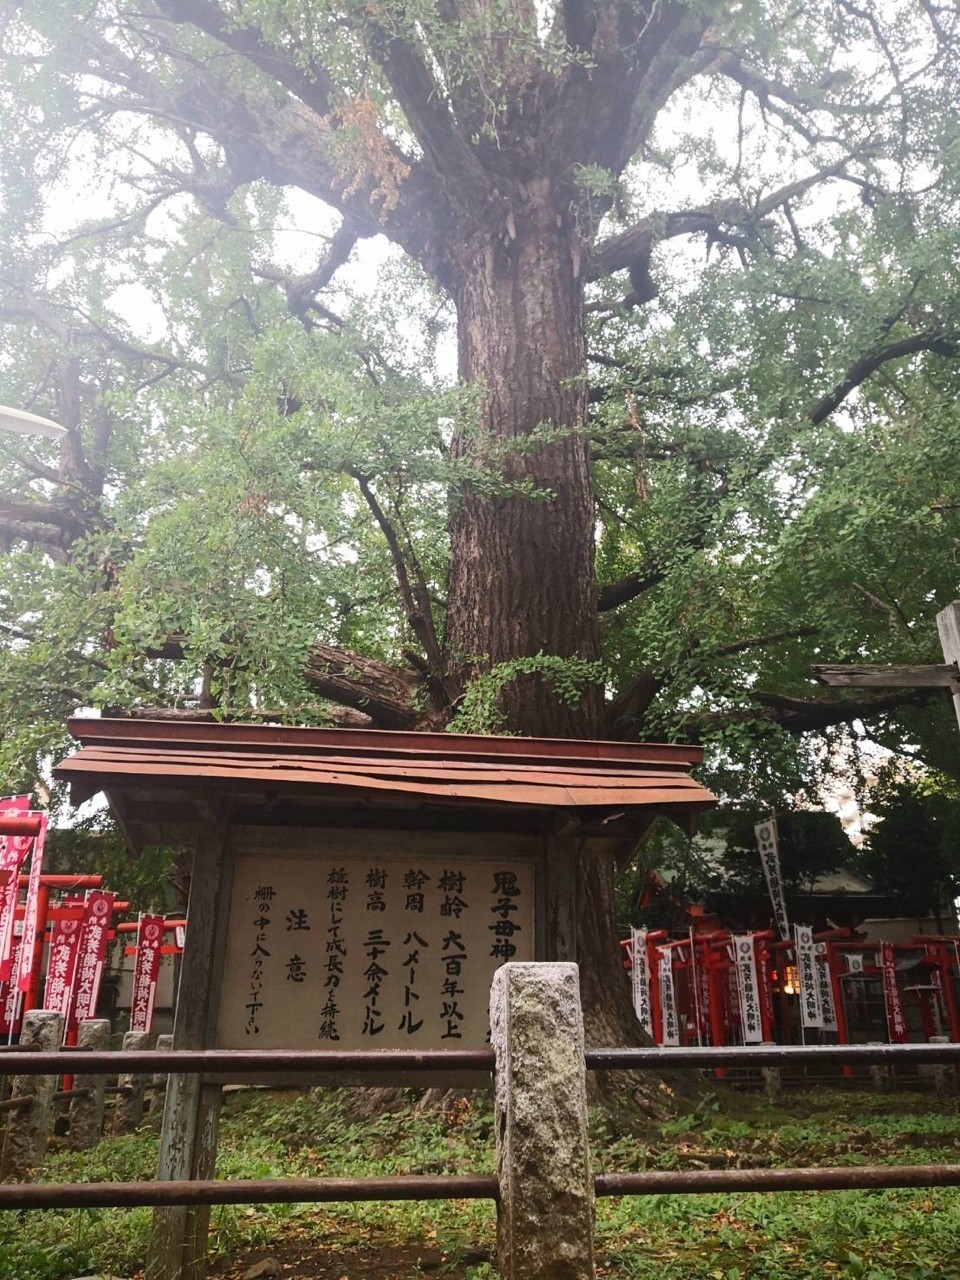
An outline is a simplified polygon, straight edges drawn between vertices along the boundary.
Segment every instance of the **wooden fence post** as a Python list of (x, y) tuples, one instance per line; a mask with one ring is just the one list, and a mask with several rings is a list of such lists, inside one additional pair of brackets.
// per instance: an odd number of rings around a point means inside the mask
[(496, 970), (491, 993), (491, 1037), (496, 1056), (495, 1123), (500, 1200), (498, 1218), (499, 1269), (502, 1280), (594, 1280), (594, 1189), (589, 1157), (583, 1023), (576, 964), (511, 962)]
[[(131, 1071), (120, 1074), (112, 1125), (112, 1132), (119, 1134), (133, 1132), (143, 1120), (145, 1105), (145, 1094), (149, 1078), (148, 1076)], [(140, 1031), (129, 1031), (124, 1034), (122, 1042), (122, 1051), (134, 1054), (139, 1051), (149, 1050), (152, 1046), (152, 1033)]]
[[(218, 1010), (218, 993), (225, 949), (232, 861), (226, 849), (229, 820), (225, 815), (205, 828), (194, 851), (187, 917), (185, 948), (181, 964), (174, 1024), (174, 1049), (202, 1049), (211, 1044)], [(222, 1090), (219, 1085), (204, 1083), (198, 1075), (173, 1073), (167, 1078), (157, 1177), (167, 1180), (203, 1179), (215, 1176), (217, 1133)], [(210, 1205), (176, 1207), (159, 1207), (154, 1211), (153, 1228), (145, 1266), (145, 1280), (204, 1280)]]
[[(71, 1099), (69, 1110), (69, 1146), (76, 1151), (92, 1148), (101, 1138), (103, 1129), (106, 1076), (101, 1075), (77, 1075), (74, 1080), (74, 1095)], [(110, 1023), (108, 1019), (84, 1019), (79, 1022), (77, 1048), (97, 1051), (110, 1049)]]
[[(54, 1076), (15, 1076), (10, 1097), (29, 1099), (29, 1105), (11, 1112), (7, 1125), (0, 1162), (0, 1179), (24, 1181), (41, 1166), (53, 1120), (53, 1099), (58, 1077)], [(35, 1046), (42, 1051), (55, 1051), (60, 1047), (63, 1029), (62, 1014), (45, 1010), (31, 1010), (25, 1014), (20, 1043)]]

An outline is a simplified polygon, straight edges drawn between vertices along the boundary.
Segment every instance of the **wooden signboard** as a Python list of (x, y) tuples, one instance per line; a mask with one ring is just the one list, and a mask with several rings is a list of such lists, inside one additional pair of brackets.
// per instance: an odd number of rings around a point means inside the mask
[(218, 1048), (322, 1049), (481, 1048), (488, 1042), (488, 999), (494, 969), (507, 960), (533, 960), (536, 888), (533, 862), (517, 858), (515, 849), (480, 856), (462, 846), (425, 849), (429, 841), (420, 836), (417, 849), (395, 852), (388, 838), (366, 849), (343, 833), (323, 840), (323, 851), (273, 852), (267, 849), (238, 853), (234, 867), (216, 1040)]
[[(685, 824), (714, 799), (688, 774), (702, 756), (698, 749), (661, 745), (477, 737), (468, 735), (106, 719), (70, 721), (81, 749), (57, 767), (56, 777), (70, 782), (77, 803), (103, 789), (133, 850), (155, 844), (194, 848), (174, 1034), (176, 1049), (397, 1050), (483, 1049), (488, 1040), (490, 986), (497, 967), (511, 960), (576, 960), (577, 861), (594, 855), (601, 866), (630, 853), (658, 812), (672, 813)], [(215, 1173), (217, 1120), (223, 1076), (174, 1073), (167, 1086), (158, 1173), (162, 1180), (209, 1179)], [(147, 1280), (201, 1280), (209, 1207), (194, 1205), (158, 1207), (145, 1273)], [(323, 1073), (324, 1084), (444, 1086), (489, 1084), (489, 1071), (392, 1073), (387, 1061), (374, 1072)], [(262, 1082), (317, 1084), (319, 1078), (290, 1068), (290, 1077), (270, 1073)]]

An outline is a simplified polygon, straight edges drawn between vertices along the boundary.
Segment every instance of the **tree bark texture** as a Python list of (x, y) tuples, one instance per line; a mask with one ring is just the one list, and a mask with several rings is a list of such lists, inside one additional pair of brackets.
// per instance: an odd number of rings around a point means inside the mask
[[(596, 660), (600, 654), (594, 562), (593, 499), (583, 427), (586, 413), (585, 351), (578, 237), (546, 177), (517, 185), (520, 195), (498, 229), (475, 234), (463, 245), (457, 290), (460, 378), (480, 387), (480, 421), (457, 435), (454, 453), (498, 474), (499, 492), (484, 492), (483, 477), (463, 484), (452, 500), (446, 641), (449, 665), (461, 681), (494, 665), (540, 654)], [(600, 687), (586, 687), (578, 705), (565, 705), (541, 676), (527, 675), (507, 683), (500, 703), (510, 731), (545, 736), (591, 737), (599, 731), (602, 703)], [(516, 491), (521, 485), (540, 490), (540, 497)]]

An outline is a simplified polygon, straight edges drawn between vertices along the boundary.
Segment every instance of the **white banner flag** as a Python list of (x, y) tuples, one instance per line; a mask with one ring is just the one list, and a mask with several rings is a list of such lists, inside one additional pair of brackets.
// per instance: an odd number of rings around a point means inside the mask
[(795, 943), (800, 992), (801, 1024), (806, 1028), (823, 1028), (824, 1022), (820, 985), (818, 976), (815, 946), (811, 927), (797, 925), (795, 929)]
[(777, 927), (781, 937), (785, 940), (791, 936), (785, 901), (779, 850), (777, 825), (774, 817), (754, 826), (762, 867), (766, 881)]
[(632, 966), (631, 973), (633, 1005), (637, 1018), (649, 1035), (653, 1034), (652, 1014), (650, 1000), (650, 979), (647, 949), (647, 930), (631, 929), (631, 948)]
[(838, 1025), (827, 954), (827, 946), (825, 941), (815, 943), (816, 965), (820, 994), (823, 1021), (822, 1025), (824, 1030), (834, 1032), (838, 1031)]
[(660, 996), (660, 1006), (662, 1022), (662, 1045), (670, 1047), (679, 1047), (679, 1022), (677, 1013), (671, 954), (668, 948), (660, 951), (658, 969)]
[(734, 952), (741, 1017), (743, 1044), (762, 1043), (763, 1033), (760, 1012), (760, 992), (756, 964), (755, 941), (753, 935), (733, 935)]

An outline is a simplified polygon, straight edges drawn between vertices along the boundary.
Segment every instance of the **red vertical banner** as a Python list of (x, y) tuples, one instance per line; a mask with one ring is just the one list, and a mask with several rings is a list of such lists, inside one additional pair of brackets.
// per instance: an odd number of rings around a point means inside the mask
[(883, 942), (880, 949), (882, 979), (889, 1037), (891, 1043), (904, 1043), (907, 1038), (907, 1029), (896, 981), (895, 961), (893, 943)]
[(20, 1025), (20, 1009), (22, 1002), (22, 995), (17, 986), (16, 977), (22, 938), (18, 936), (13, 936), (10, 961), (12, 967), (11, 976), (0, 982), (0, 1035), (9, 1036), (19, 1033)]
[(63, 1015), (66, 1024), (73, 992), (79, 953), (79, 946), (83, 925), (83, 899), (65, 901), (63, 907), (74, 906), (78, 908), (75, 918), (62, 918), (56, 921), (53, 927), (48, 955), (46, 981), (43, 1003), (44, 1009), (58, 1012)]
[(97, 890), (86, 893), (83, 923), (80, 940), (76, 975), (67, 1030), (69, 1035), (75, 1033), (81, 1020), (94, 1017), (107, 949), (109, 927), (115, 894)]
[(760, 1013), (764, 1042), (772, 1042), (774, 1038), (774, 1014), (773, 991), (771, 977), (771, 963), (769, 945), (770, 940), (769, 935), (761, 934), (756, 936), (756, 959), (760, 998)]
[(710, 996), (710, 987), (708, 971), (707, 948), (697, 940), (691, 928), (690, 934), (691, 942), (692, 985), (694, 996), (697, 1037), (698, 1044), (704, 1046), (711, 1045)]
[[(8, 873), (6, 881), (0, 888), (0, 982), (9, 982), (13, 968), (12, 957), (14, 946), (14, 922), (18, 893), (18, 876), (20, 868), (33, 842), (33, 838), (29, 836), (0, 836), (0, 870)], [(30, 811), (30, 796), (19, 796), (0, 800), (0, 817), (25, 817)]]
[(24, 919), (24, 943), (21, 952), (18, 980), (18, 988), (22, 993), (30, 990), (34, 973), (34, 966), (42, 957), (38, 955), (36, 941), (38, 925), (44, 929), (46, 921), (38, 921), (43, 855), (47, 825), (47, 818), (45, 814), (40, 814), (40, 831), (38, 836), (33, 840)]
[(161, 951), (164, 929), (164, 917), (157, 915), (140, 915), (130, 1019), (130, 1031), (150, 1032), (154, 1003), (161, 962)]

